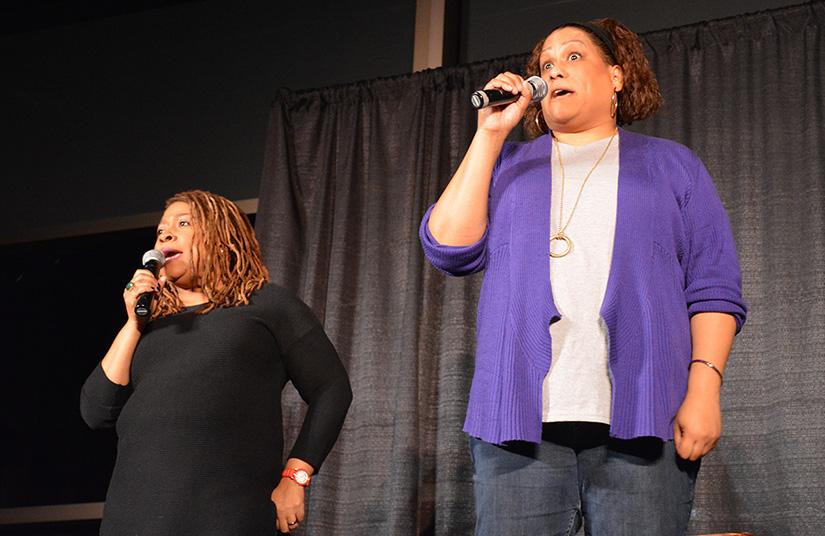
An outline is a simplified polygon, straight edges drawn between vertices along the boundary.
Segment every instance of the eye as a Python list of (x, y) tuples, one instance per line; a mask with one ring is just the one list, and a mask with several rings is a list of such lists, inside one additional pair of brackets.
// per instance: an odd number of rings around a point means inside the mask
[(581, 55), (575, 51), (568, 56), (568, 60), (571, 61), (576, 61), (580, 59), (581, 59)]
[(546, 71), (552, 70), (553, 66), (552, 63), (548, 62), (547, 62), (542, 65), (542, 69)]
[(156, 234), (158, 235), (156, 236), (160, 236), (163, 232), (163, 229), (162, 228), (158, 228)]
[(179, 223), (179, 227), (186, 227), (190, 225), (190, 222), (187, 220), (180, 220)]

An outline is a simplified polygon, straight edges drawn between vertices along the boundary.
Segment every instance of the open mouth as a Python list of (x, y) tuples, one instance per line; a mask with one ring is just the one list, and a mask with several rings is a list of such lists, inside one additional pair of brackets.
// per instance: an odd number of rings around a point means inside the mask
[(166, 262), (178, 258), (182, 255), (182, 252), (174, 249), (168, 248), (164, 248), (162, 251), (164, 255)]
[(561, 88), (559, 89), (555, 89), (551, 94), (552, 98), (557, 98), (565, 96), (573, 93), (573, 91)]

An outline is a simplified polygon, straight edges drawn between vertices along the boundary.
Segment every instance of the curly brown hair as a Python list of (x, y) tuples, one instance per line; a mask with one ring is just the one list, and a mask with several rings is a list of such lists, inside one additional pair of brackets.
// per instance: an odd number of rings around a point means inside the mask
[[(623, 70), (624, 78), (624, 87), (618, 95), (619, 102), (616, 122), (620, 125), (629, 125), (634, 121), (646, 119), (654, 115), (662, 105), (663, 100), (657, 80), (643, 51), (641, 40), (637, 34), (614, 19), (604, 18), (588, 21), (589, 24), (602, 28), (614, 41), (617, 54), (616, 60)], [(548, 128), (541, 113), (540, 103), (530, 107), (525, 114), (523, 127), (527, 136), (531, 139), (546, 133)], [(526, 67), (527, 76), (541, 76), (539, 61), (546, 35), (534, 46)], [(606, 63), (612, 63), (610, 52), (600, 39), (595, 36), (587, 29), (576, 26), (591, 35), (591, 39), (599, 48)], [(563, 25), (555, 29), (567, 26)]]
[[(176, 202), (182, 202), (189, 205), (195, 229), (194, 244), (198, 253), (197, 259), (192, 269), (194, 277), (208, 300), (208, 304), (197, 313), (205, 314), (217, 308), (231, 307), (249, 303), (250, 295), (269, 281), (269, 273), (263, 263), (260, 248), (250, 221), (237, 205), (225, 197), (201, 190), (179, 192), (166, 201), (165, 208)], [(181, 311), (184, 307), (173, 284), (165, 284), (152, 310), (151, 319), (170, 315)]]

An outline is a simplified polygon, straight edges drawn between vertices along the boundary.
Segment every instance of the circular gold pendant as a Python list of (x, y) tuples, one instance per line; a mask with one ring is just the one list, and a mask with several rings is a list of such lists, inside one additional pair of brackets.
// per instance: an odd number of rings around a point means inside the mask
[[(570, 238), (563, 233), (558, 233), (550, 238), (550, 256), (554, 258), (558, 258), (563, 257), (569, 254), (572, 249), (572, 242)], [(554, 242), (563, 242), (564, 245), (562, 250), (558, 251), (554, 251)]]

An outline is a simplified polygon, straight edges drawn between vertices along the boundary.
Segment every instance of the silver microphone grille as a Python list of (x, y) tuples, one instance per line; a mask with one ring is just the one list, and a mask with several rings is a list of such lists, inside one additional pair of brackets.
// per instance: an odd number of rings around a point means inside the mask
[(532, 102), (537, 102), (542, 100), (548, 93), (548, 86), (545, 80), (538, 76), (531, 76), (525, 81), (531, 86), (533, 95), (532, 96)]
[(144, 253), (142, 260), (142, 264), (145, 265), (151, 261), (157, 262), (159, 266), (163, 266), (165, 262), (165, 258), (164, 254), (160, 250), (153, 249)]

